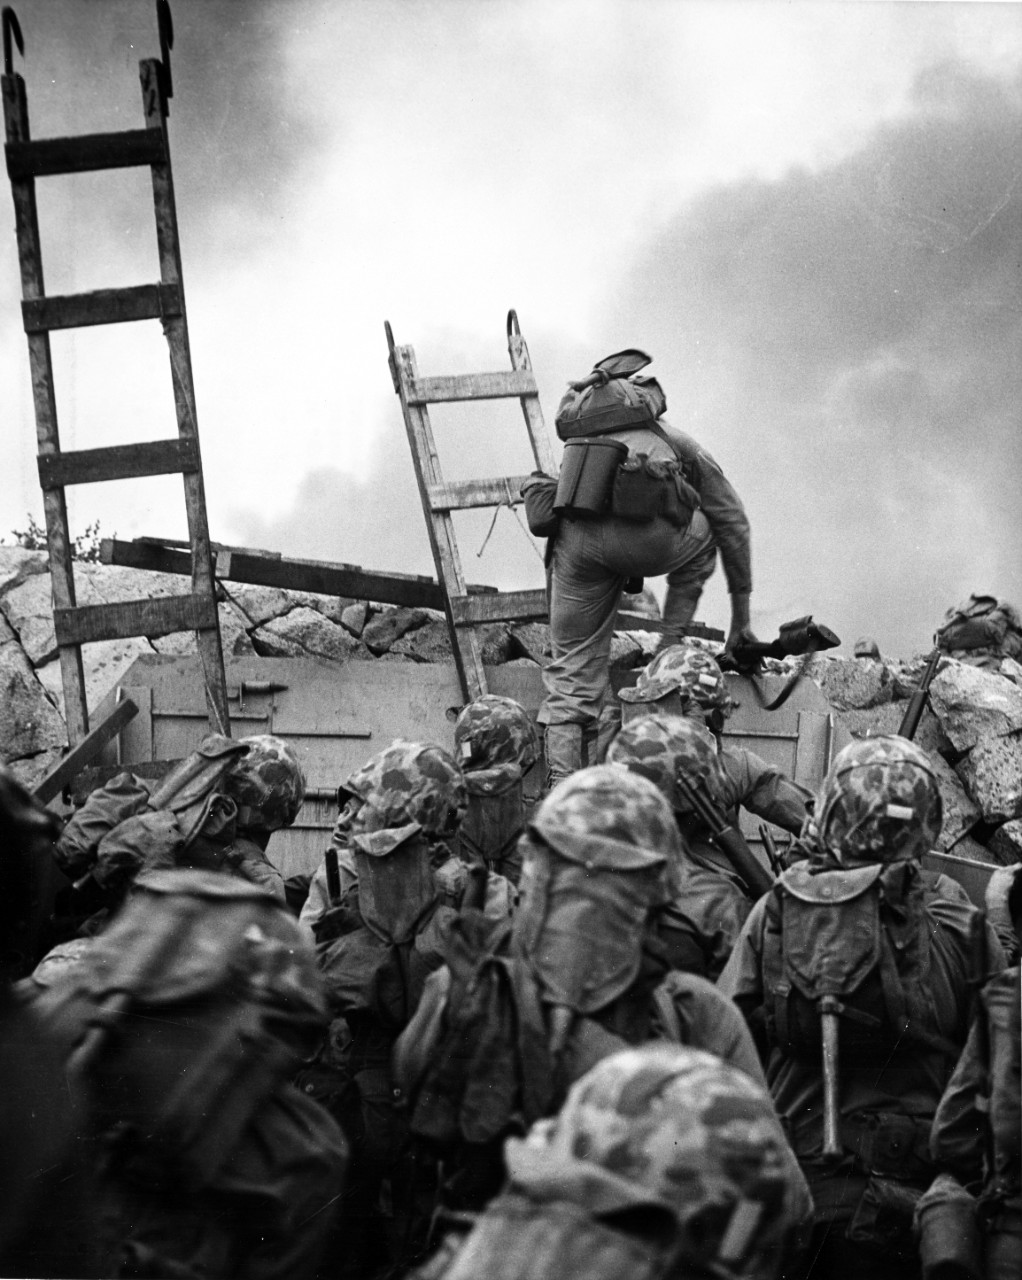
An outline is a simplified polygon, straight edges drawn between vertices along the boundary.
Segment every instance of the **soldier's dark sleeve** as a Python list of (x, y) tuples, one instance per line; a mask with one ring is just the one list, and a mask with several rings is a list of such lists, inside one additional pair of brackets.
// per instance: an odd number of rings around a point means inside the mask
[(982, 1029), (977, 1018), (973, 1023), (964, 1049), (938, 1106), (932, 1126), (930, 1143), (932, 1158), (942, 1171), (951, 1173), (964, 1185), (975, 1191), (983, 1179), (985, 1117), (976, 1103), (989, 1092)]
[(720, 760), (731, 784), (734, 795), (734, 804), (743, 806), (755, 815), (775, 824), (796, 835), (801, 832), (807, 813), (806, 806), (812, 797), (810, 792), (790, 779), (780, 770), (751, 751), (738, 748), (728, 748), (721, 752)]
[(717, 981), (717, 988), (736, 1005), (748, 1025), (762, 1060), (766, 1061), (769, 1050), (767, 1040), (763, 1005), (765, 997), (762, 970), (763, 937), (767, 922), (766, 909), (770, 895), (766, 895), (753, 906), (721, 974)]
[(752, 589), (751, 554), (751, 528), (743, 503), (714, 458), (691, 437), (661, 419), (660, 424), (682, 451), (693, 487), (698, 490), (702, 510), (714, 534), (730, 593), (749, 593)]

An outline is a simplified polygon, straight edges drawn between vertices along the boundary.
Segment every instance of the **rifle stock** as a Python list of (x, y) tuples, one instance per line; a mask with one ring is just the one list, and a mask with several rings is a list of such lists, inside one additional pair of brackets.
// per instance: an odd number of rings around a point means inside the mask
[(723, 813), (701, 792), (686, 779), (678, 775), (676, 780), (680, 794), (691, 809), (709, 830), (714, 842), (726, 856), (745, 885), (750, 897), (757, 899), (770, 890), (774, 882), (773, 877), (758, 861), (739, 831), (727, 821)]
[(897, 734), (912, 741), (916, 733), (929, 696), (929, 690), (937, 671), (937, 667), (941, 653), (939, 647), (935, 647), (930, 655), (920, 683), (910, 699)]

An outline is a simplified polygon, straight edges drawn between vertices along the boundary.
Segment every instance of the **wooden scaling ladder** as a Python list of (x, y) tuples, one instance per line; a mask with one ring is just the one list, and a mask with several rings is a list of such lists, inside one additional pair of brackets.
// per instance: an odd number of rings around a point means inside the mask
[[(3, 9), (4, 69), (2, 91), (6, 130), (6, 163), (12, 187), (23, 296), (22, 311), (28, 342), (54, 608), (54, 629), (59, 652), (70, 746), (80, 743), (89, 732), (81, 645), (89, 642), (194, 630), (204, 671), (207, 708), (212, 730), (229, 735), (228, 703), (206, 511), (167, 127), (168, 100), (172, 93), (169, 52), (173, 39), (168, 3), (157, 0), (162, 60), (148, 59), (139, 63), (145, 127), (137, 130), (41, 140), (30, 139), (25, 81), (12, 71), (12, 36), (22, 56), (25, 48), (13, 9)], [(191, 553), (191, 594), (77, 607), (65, 493), (68, 485), (173, 473), (182, 474)], [(178, 431), (176, 439), (67, 452), (60, 449), (49, 334), (51, 330), (159, 318), (168, 343)], [(147, 165), (151, 168), (160, 270), (159, 283), (63, 296), (46, 296), (35, 192), (36, 177)]]
[(548, 604), (546, 589), (469, 594), (463, 573), (451, 512), (473, 508), (497, 507), (517, 501), (526, 475), (445, 483), (427, 409), (430, 404), (517, 398), (520, 402), (536, 466), (551, 477), (557, 474), (557, 466), (546, 429), (528, 350), (514, 309), (507, 316), (507, 338), (512, 371), (454, 376), (420, 377), (412, 346), (395, 346), (391, 325), (385, 322), (391, 372), (401, 404), (463, 694), (469, 701), (487, 692), (480, 639), (475, 627), (489, 622), (547, 618)]

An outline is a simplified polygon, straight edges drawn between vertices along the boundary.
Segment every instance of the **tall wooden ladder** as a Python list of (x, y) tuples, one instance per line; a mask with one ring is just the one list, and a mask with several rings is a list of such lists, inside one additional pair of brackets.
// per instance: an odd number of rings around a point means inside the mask
[(518, 398), (537, 469), (555, 477), (557, 466), (543, 416), (529, 353), (514, 309), (507, 316), (507, 338), (511, 371), (428, 377), (420, 376), (412, 346), (396, 346), (389, 321), (385, 323), (391, 373), (401, 405), (463, 694), (469, 700), (488, 692), (478, 626), (499, 621), (528, 621), (549, 616), (546, 589), (469, 594), (463, 572), (451, 513), (472, 508), (496, 507), (517, 503), (525, 475), (445, 483), (428, 411), (431, 404)]
[[(230, 733), (226, 684), (208, 530), (167, 126), (168, 100), (172, 95), (169, 51), (174, 40), (168, 3), (158, 0), (157, 8), (162, 58), (140, 61), (144, 129), (39, 140), (30, 139), (25, 81), (12, 67), (12, 37), (23, 57), (25, 47), (13, 9), (3, 9), (4, 69), (2, 91), (6, 131), (6, 163), (12, 187), (23, 296), (22, 311), (28, 346), (37, 430), (39, 476), (43, 493), (57, 641), (70, 746), (80, 743), (90, 731), (81, 647), (89, 642), (194, 630), (205, 677), (206, 704), (212, 730)], [(77, 606), (65, 492), (67, 485), (170, 474), (182, 474), (191, 554), (191, 594), (88, 606)], [(60, 449), (49, 332), (53, 330), (159, 318), (167, 340), (178, 430), (178, 438), (67, 452)], [(159, 283), (62, 296), (46, 296), (35, 191), (35, 178), (135, 166), (151, 167), (160, 273)]]

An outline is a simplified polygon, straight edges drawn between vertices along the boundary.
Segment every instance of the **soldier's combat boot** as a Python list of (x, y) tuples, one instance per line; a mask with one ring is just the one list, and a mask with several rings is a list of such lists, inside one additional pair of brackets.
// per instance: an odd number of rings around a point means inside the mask
[(583, 767), (583, 725), (575, 723), (547, 724), (544, 735), (544, 746), (546, 761), (546, 771), (547, 791), (551, 790), (556, 784)]

